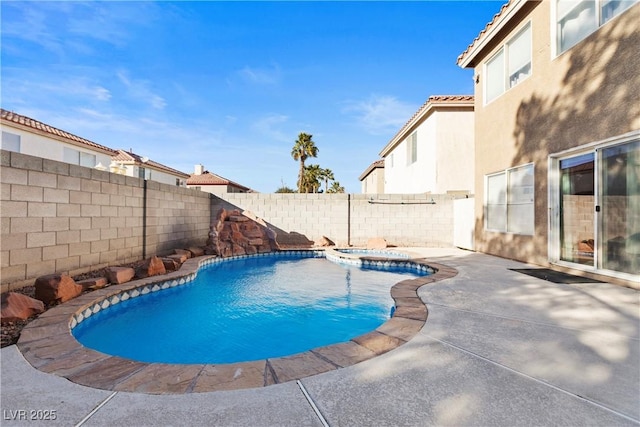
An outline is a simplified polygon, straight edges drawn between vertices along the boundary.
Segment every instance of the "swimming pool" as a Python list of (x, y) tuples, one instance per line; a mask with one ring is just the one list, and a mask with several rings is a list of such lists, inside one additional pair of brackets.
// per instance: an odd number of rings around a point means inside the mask
[(73, 328), (73, 335), (85, 346), (109, 354), (145, 362), (186, 363), (228, 363), (263, 359), (294, 354), (318, 347), (345, 341), (375, 329), (389, 319), (393, 305), (390, 293), (391, 286), (404, 279), (426, 275), (426, 269), (415, 269), (407, 264), (379, 266), (386, 271), (373, 271), (370, 264), (367, 269), (331, 262), (319, 257), (320, 251), (285, 258), (274, 256), (247, 257), (216, 262), (199, 269), (195, 279), (184, 284), (123, 301), (91, 315)]

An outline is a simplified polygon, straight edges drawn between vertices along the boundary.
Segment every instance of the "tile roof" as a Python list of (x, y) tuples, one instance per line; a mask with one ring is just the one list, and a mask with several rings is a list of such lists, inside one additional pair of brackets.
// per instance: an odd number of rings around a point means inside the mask
[(491, 21), (487, 23), (485, 27), (465, 50), (457, 57), (457, 64), (462, 67), (468, 66), (472, 56), (475, 56), (474, 50), (484, 43), (486, 41), (492, 38), (494, 33), (500, 30), (504, 23), (511, 19), (512, 16), (524, 6), (528, 4), (540, 3), (542, 0), (508, 0), (493, 17)]
[(466, 106), (473, 107), (474, 97), (473, 95), (435, 95), (429, 97), (427, 101), (418, 109), (398, 132), (394, 136), (390, 141), (383, 149), (380, 153), (381, 156), (400, 142), (404, 134), (417, 123), (419, 119), (427, 116), (427, 113), (436, 107), (445, 107)]
[(119, 162), (131, 164), (141, 165), (165, 172), (185, 178), (189, 177), (189, 174), (182, 172), (157, 162), (150, 160), (145, 159), (141, 156), (130, 151), (126, 151), (121, 149), (117, 150), (117, 154), (111, 157), (112, 160)]
[(359, 180), (361, 181), (369, 175), (374, 169), (379, 168), (384, 168), (384, 159), (380, 159), (375, 161), (369, 165), (365, 171), (359, 176)]
[(191, 174), (189, 178), (187, 179), (186, 184), (190, 186), (215, 185), (230, 185), (242, 189), (246, 191), (251, 191), (251, 189), (235, 182), (205, 170), (202, 174)]
[(26, 116), (21, 115), (1, 108), (1, 119), (5, 121), (26, 127), (55, 136), (66, 139), (73, 143), (87, 146), (93, 149), (105, 152), (108, 154), (115, 154), (116, 150), (110, 148), (80, 137), (65, 131), (56, 128)]

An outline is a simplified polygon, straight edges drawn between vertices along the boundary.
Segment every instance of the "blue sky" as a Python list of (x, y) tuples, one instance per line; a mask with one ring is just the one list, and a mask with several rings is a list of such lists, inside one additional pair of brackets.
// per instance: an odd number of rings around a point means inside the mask
[(387, 143), (430, 95), (473, 94), (472, 71), (458, 68), (455, 60), (499, 10), (503, 1), (340, 2), (2, 2), (1, 56), (1, 106), (112, 148), (128, 149), (189, 174), (199, 162), (209, 170), (261, 192), (273, 192), (283, 183), (294, 188), (299, 165), (289, 155), (299, 132), (312, 133), (320, 154), (309, 162), (332, 170), (337, 180), (351, 193), (360, 193), (359, 176)]

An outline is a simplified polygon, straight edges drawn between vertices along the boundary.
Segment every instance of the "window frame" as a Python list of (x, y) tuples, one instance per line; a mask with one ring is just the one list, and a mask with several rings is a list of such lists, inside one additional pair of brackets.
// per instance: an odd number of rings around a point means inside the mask
[(0, 144), (0, 148), (7, 151), (15, 152), (20, 153), (21, 151), (21, 145), (22, 140), (21, 135), (12, 133), (4, 130), (2, 130), (2, 138)]
[[(506, 169), (485, 175), (484, 192), (484, 230), (488, 231), (531, 236), (535, 234), (535, 167), (533, 162), (531, 162)], [(531, 192), (531, 202), (527, 203), (516, 203), (511, 201), (511, 194), (515, 192), (511, 181), (513, 172), (526, 168), (531, 168), (532, 179)], [(521, 206), (527, 204), (532, 208), (531, 217), (530, 229), (521, 230), (512, 228), (513, 221), (509, 221), (510, 211), (515, 206)], [(500, 198), (504, 203), (490, 203), (489, 190), (489, 181), (491, 177), (497, 177), (502, 175), (504, 184), (504, 195)], [(503, 218), (503, 222), (497, 226), (489, 227), (496, 224), (490, 217), (490, 207), (497, 207), (502, 211), (500, 216)]]
[(417, 131), (412, 132), (406, 139), (407, 143), (407, 167), (417, 162)]
[[(532, 20), (527, 20), (510, 38), (500, 45), (498, 50), (483, 63), (483, 73), (485, 82), (483, 85), (483, 104), (487, 105), (532, 76), (533, 72), (533, 28)], [(517, 71), (528, 68), (528, 73), (512, 84), (511, 78), (515, 73), (510, 73), (509, 64), (509, 55), (510, 45), (513, 45), (515, 40), (528, 31), (529, 35), (528, 41), (529, 47), (529, 61), (524, 66), (520, 67)], [(488, 67), (499, 55), (502, 55), (502, 79), (503, 83), (502, 90), (490, 99), (487, 96), (487, 89), (490, 75)]]
[[(627, 6), (617, 11), (605, 20), (603, 10), (605, 6), (609, 5), (618, 0), (587, 0), (575, 1), (575, 5), (571, 7), (561, 15), (558, 11), (558, 6), (561, 0), (555, 0), (550, 3), (553, 19), (551, 20), (552, 30), (551, 34), (553, 38), (552, 42), (554, 55), (555, 58), (570, 50), (606, 24), (616, 18), (639, 2), (640, 0), (621, 0), (620, 3)], [(563, 49), (561, 47), (561, 42), (560, 38), (562, 33), (560, 26), (560, 22), (583, 5), (590, 3), (595, 6), (593, 22), (591, 22), (596, 24), (580, 38), (570, 45)]]

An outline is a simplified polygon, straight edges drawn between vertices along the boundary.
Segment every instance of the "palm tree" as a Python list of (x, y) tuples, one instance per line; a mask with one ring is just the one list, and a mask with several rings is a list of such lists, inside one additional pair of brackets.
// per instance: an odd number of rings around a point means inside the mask
[(318, 151), (319, 151), (312, 139), (312, 135), (304, 133), (300, 133), (292, 149), (291, 154), (294, 160), (300, 161), (300, 165), (298, 177), (298, 191), (299, 193), (303, 192), (303, 185), (305, 162), (308, 157), (317, 157)]
[(330, 193), (344, 193), (345, 191), (344, 187), (340, 186), (340, 184), (338, 181), (334, 181), (332, 184), (332, 185), (328, 190), (327, 192)]
[(317, 193), (321, 185), (320, 180), (321, 173), (323, 169), (317, 164), (311, 164), (313, 165), (306, 166), (304, 170), (304, 178), (303, 191), (307, 193)]
[(330, 169), (326, 168), (328, 169), (321, 169), (319, 177), (320, 180), (324, 180), (325, 186), (325, 193), (329, 192), (328, 191), (328, 183), (331, 179), (332, 182), (335, 178), (333, 173)]

